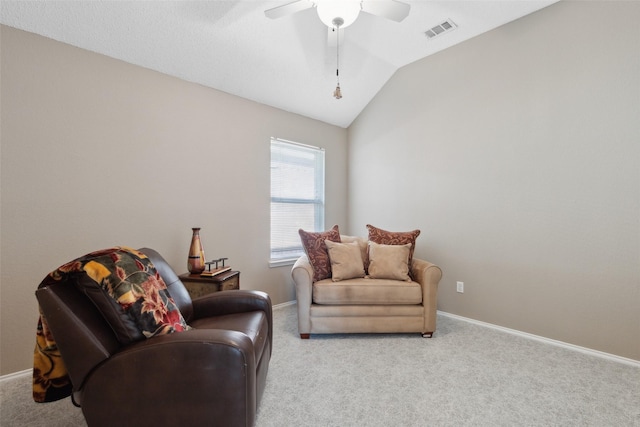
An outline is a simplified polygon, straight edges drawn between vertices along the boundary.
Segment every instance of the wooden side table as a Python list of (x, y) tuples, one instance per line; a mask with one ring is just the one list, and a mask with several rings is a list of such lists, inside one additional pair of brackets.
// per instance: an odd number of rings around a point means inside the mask
[(194, 298), (218, 291), (227, 290), (239, 289), (239, 282), (240, 272), (231, 270), (212, 277), (202, 277), (199, 275), (192, 275), (188, 273), (185, 273), (179, 276), (192, 298)]

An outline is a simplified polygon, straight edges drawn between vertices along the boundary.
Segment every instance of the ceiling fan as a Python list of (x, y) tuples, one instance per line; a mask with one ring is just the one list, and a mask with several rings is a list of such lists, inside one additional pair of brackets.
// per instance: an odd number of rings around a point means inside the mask
[(408, 16), (410, 9), (410, 5), (396, 0), (297, 0), (284, 5), (269, 9), (264, 12), (267, 18), (276, 19), (315, 7), (320, 19), (327, 27), (332, 28), (336, 27), (336, 18), (340, 22), (339, 27), (344, 28), (352, 24), (357, 18), (360, 11), (385, 18), (393, 21), (400, 22)]
[[(361, 11), (401, 23), (409, 15), (410, 5), (396, 0), (297, 0), (285, 5), (269, 9), (264, 12), (267, 18), (276, 19), (315, 7), (320, 20), (328, 27), (331, 39), (331, 33), (336, 33), (336, 44), (339, 46), (339, 40), (340, 30), (352, 24), (358, 17)], [(342, 98), (339, 76), (339, 47), (336, 51), (336, 72), (337, 86), (332, 94), (337, 100)]]

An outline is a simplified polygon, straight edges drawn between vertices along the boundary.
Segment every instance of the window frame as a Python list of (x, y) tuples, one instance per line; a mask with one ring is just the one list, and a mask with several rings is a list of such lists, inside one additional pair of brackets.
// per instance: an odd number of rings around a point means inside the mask
[[(296, 245), (280, 249), (281, 256), (278, 256), (278, 249), (274, 247), (274, 203), (313, 206), (314, 215), (313, 222), (313, 230), (309, 230), (305, 227), (306, 231), (318, 232), (324, 230), (325, 206), (325, 171), (326, 167), (325, 160), (326, 156), (324, 148), (309, 145), (274, 137), (270, 141), (270, 246), (269, 267), (275, 267), (293, 264), (304, 253), (304, 249), (297, 233), (296, 227)], [(313, 182), (312, 187), (314, 195), (312, 198), (306, 197), (274, 197), (274, 145), (284, 150), (289, 149), (292, 153), (291, 160), (296, 151), (300, 153), (313, 153), (313, 159), (309, 161), (313, 163)], [(278, 160), (286, 160), (286, 155)], [(291, 162), (292, 165), (300, 165), (296, 162)]]

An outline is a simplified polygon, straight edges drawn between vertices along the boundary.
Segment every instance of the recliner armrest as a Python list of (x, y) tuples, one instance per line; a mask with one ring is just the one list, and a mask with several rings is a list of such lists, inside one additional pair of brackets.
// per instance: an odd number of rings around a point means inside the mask
[(272, 317), (272, 304), (269, 295), (265, 292), (253, 290), (228, 290), (208, 294), (192, 300), (195, 319), (238, 313), (260, 310), (264, 312), (271, 321)]
[(273, 322), (272, 303), (269, 295), (265, 292), (254, 290), (228, 290), (213, 293), (202, 296), (193, 300), (193, 319), (199, 319), (224, 315), (255, 311), (263, 311), (267, 319), (268, 327), (268, 336), (269, 348), (271, 352), (273, 337)]

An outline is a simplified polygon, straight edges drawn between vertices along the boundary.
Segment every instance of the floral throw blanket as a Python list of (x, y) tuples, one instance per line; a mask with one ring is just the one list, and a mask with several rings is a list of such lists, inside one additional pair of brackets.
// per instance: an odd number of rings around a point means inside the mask
[[(189, 328), (167, 290), (167, 286), (145, 254), (131, 248), (120, 246), (91, 253), (68, 263), (48, 274), (39, 286), (76, 286), (82, 291), (88, 288), (99, 288), (103, 292), (85, 292), (97, 306), (108, 308), (101, 311), (105, 320), (111, 324), (120, 342), (124, 344), (158, 335), (183, 331)], [(41, 313), (38, 323), (34, 356), (33, 381), (33, 397), (36, 402), (49, 402), (65, 398), (71, 394), (72, 386), (56, 343), (45, 318)]]

